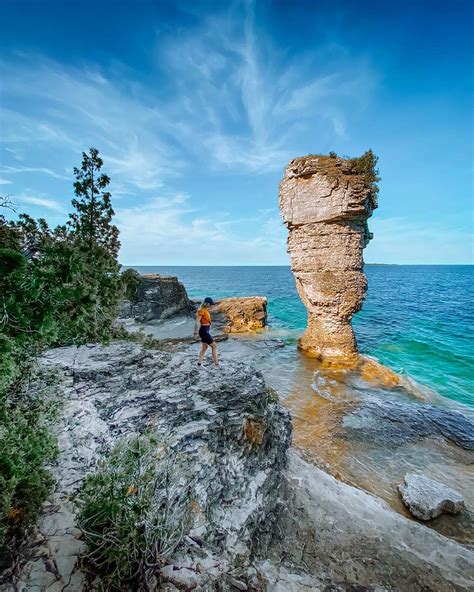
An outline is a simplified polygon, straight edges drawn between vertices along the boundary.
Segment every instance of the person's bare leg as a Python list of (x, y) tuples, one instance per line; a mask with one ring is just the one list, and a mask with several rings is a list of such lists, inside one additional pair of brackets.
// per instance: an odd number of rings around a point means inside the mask
[(203, 360), (205, 354), (208, 347), (208, 345), (204, 343), (202, 343), (201, 349), (199, 354), (198, 363), (199, 364), (201, 364)]
[(215, 366), (218, 366), (219, 364), (218, 357), (217, 346), (215, 342), (214, 342), (211, 344), (212, 354)]

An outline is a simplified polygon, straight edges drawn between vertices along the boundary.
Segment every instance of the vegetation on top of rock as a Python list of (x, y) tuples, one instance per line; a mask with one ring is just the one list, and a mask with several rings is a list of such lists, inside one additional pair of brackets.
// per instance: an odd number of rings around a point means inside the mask
[[(96, 149), (91, 148), (88, 154), (83, 153), (81, 169), (74, 169), (76, 180), (74, 185), (76, 198), (71, 202), (74, 208), (66, 224), (51, 229), (44, 219), (35, 220), (27, 214), (20, 214), (16, 220), (10, 221), (0, 214), (0, 429), (6, 450), (17, 441), (20, 458), (17, 469), (7, 462), (0, 463), (0, 480), (2, 484), (0, 507), (0, 546), (5, 543), (13, 511), (20, 532), (22, 523), (27, 524), (46, 497), (49, 486), (48, 472), (41, 469), (51, 458), (48, 436), (43, 430), (43, 409), (33, 400), (25, 397), (19, 406), (22, 382), (28, 378), (32, 359), (45, 347), (108, 340), (117, 305), (122, 293), (117, 254), (119, 246), (117, 227), (112, 224), (113, 211), (107, 187), (110, 178), (101, 172), (103, 164)], [(2, 199), (0, 207), (12, 209), (10, 199)], [(26, 499), (30, 510), (21, 510)], [(28, 479), (18, 478), (18, 471)]]
[(142, 276), (135, 270), (130, 268), (122, 272), (121, 278), (124, 289), (124, 294), (127, 299), (135, 303), (138, 299), (138, 289), (142, 281)]
[(143, 435), (134, 435), (119, 441), (94, 475), (87, 477), (78, 497), (82, 506), (79, 521), (88, 550), (85, 560), (85, 567), (90, 569), (93, 576), (99, 575), (101, 579), (100, 589), (105, 591), (126, 590), (149, 590), (156, 589), (158, 570), (182, 543), (191, 525), (192, 501), (192, 485), (176, 458), (167, 455), (166, 447), (153, 434), (147, 433)]
[(361, 176), (370, 190), (370, 195), (374, 202), (374, 207), (376, 207), (376, 200), (379, 189), (377, 184), (381, 179), (377, 166), (378, 158), (370, 148), (359, 157), (344, 157), (338, 156), (336, 152), (332, 151), (327, 155), (319, 154), (309, 154), (306, 156), (296, 158), (291, 161), (293, 166), (295, 165), (302, 168), (303, 175), (319, 172), (335, 178), (340, 175), (355, 176)]

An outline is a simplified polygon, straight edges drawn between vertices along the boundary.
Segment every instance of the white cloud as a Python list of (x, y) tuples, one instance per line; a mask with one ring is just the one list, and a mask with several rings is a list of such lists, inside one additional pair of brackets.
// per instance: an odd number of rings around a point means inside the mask
[(12, 181), (2, 178), (0, 178), (0, 185), (5, 185), (12, 184)]
[(167, 73), (177, 81), (176, 102), (170, 120), (180, 119), (176, 128), (189, 146), (205, 152), (214, 167), (225, 167), (244, 173), (255, 173), (280, 170), (289, 158), (304, 151), (305, 141), (313, 143), (313, 137), (348, 137), (348, 116), (364, 106), (374, 87), (375, 75), (364, 58), (347, 54), (343, 48), (332, 46), (330, 50), (321, 49), (308, 55), (298, 55), (292, 58), (273, 43), (255, 23), (254, 2), (247, 2), (245, 16), (229, 12), (206, 20), (196, 29), (171, 36), (160, 45), (160, 60), (165, 52)]
[[(252, 237), (240, 235), (238, 224), (243, 221), (230, 219), (224, 214), (217, 214), (211, 219), (191, 206), (188, 196), (180, 194), (170, 197), (162, 197), (153, 199), (139, 207), (117, 209), (116, 222), (120, 228), (122, 246), (120, 260), (125, 264), (156, 264), (162, 262), (167, 264), (218, 265), (224, 261), (228, 264), (286, 264), (285, 247), (286, 232), (276, 212), (271, 215), (265, 211), (256, 212), (254, 216), (245, 219), (246, 225), (253, 223), (256, 230)], [(232, 228), (235, 223), (238, 227)]]
[(28, 204), (49, 210), (59, 213), (65, 212), (65, 208), (64, 205), (56, 200), (43, 196), (40, 197), (26, 194), (21, 194), (15, 197), (15, 201)]
[[(0, 116), (4, 122), (2, 140), (9, 152), (19, 154), (19, 147), (35, 161), (35, 166), (2, 166), (3, 170), (11, 172), (32, 172), (43, 173), (57, 178), (71, 180), (71, 176), (66, 176), (51, 169), (51, 161), (62, 163), (64, 169), (76, 164), (82, 151), (90, 146), (98, 146), (107, 165), (107, 170), (120, 186), (133, 193), (134, 189), (155, 189), (163, 185), (163, 179), (175, 176), (182, 165), (179, 153), (164, 140), (159, 111), (155, 109), (155, 101), (144, 88), (131, 91), (132, 81), (106, 79), (101, 73), (89, 68), (68, 68), (40, 56), (29, 55), (25, 61), (0, 62), (2, 74), (6, 89), (4, 102), (13, 105), (18, 97), (30, 96), (34, 106), (26, 113), (4, 108)], [(48, 166), (36, 166), (40, 157)], [(31, 146), (36, 147), (36, 152), (31, 155)]]
[(44, 174), (58, 179), (69, 180), (71, 178), (61, 174), (54, 171), (49, 168), (41, 167), (35, 167), (19, 166), (15, 167), (3, 165), (0, 165), (0, 170), (11, 174), (22, 173), (39, 173)]
[[(2, 141), (14, 159), (22, 158), (27, 166), (10, 166), (10, 172), (35, 172), (65, 180), (64, 169), (76, 164), (81, 151), (92, 145), (100, 149), (112, 177), (124, 193), (159, 190), (183, 171), (186, 164), (246, 174), (281, 170), (288, 159), (301, 152), (318, 136), (318, 144), (324, 138), (347, 137), (350, 132), (348, 117), (370, 94), (374, 84), (374, 75), (365, 60), (336, 46), (296, 56), (281, 49), (255, 22), (255, 2), (236, 3), (195, 25), (158, 38), (156, 70), (148, 74), (157, 84), (142, 84), (138, 73), (119, 65), (104, 70), (92, 65), (77, 67), (65, 66), (41, 56), (16, 52), (15, 57), (0, 62), (1, 75), (4, 85)], [(27, 110), (17, 108), (18, 99), (27, 96), (31, 102)]]
[[(140, 74), (119, 64), (101, 69), (91, 64), (73, 68), (38, 55), (18, 53), (0, 62), (0, 70), (5, 89), (1, 117), (5, 123), (1, 140), (11, 160), (0, 169), (19, 178), (26, 174), (39, 174), (55, 179), (72, 181), (72, 166), (77, 164), (81, 150), (97, 145), (113, 182), (111, 188), (123, 245), (122, 258), (125, 263), (183, 262), (183, 258), (202, 263), (286, 263), (286, 232), (276, 211), (253, 213), (243, 221), (225, 212), (207, 215), (193, 206), (192, 199), (175, 192), (173, 186), (180, 175), (197, 170), (202, 177), (213, 173), (258, 174), (282, 169), (287, 160), (313, 144), (350, 136), (350, 114), (362, 106), (374, 87), (375, 75), (365, 61), (337, 46), (323, 47), (306, 54), (291, 55), (265, 34), (255, 21), (254, 2), (235, 3), (185, 29), (174, 29), (156, 39), (156, 66), (145, 74), (152, 84), (140, 82)], [(38, 193), (22, 201), (58, 213), (62, 204)], [(238, 232), (248, 224), (256, 230), (249, 239)], [(157, 192), (174, 197), (149, 198)], [(136, 207), (127, 206), (132, 195)], [(30, 101), (27, 108), (17, 106), (25, 104), (25, 96)]]

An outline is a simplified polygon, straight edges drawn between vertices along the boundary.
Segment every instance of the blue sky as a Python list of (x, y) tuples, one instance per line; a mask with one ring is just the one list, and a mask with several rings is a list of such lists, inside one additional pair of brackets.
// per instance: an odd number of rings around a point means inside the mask
[(53, 224), (65, 221), (72, 195), (72, 168), (80, 163), (81, 151), (91, 146), (99, 148), (112, 181), (113, 202), (122, 242), (122, 264), (217, 265), (287, 264), (286, 233), (278, 214), (278, 184), (287, 161), (294, 156), (333, 150), (342, 155), (358, 155), (370, 147), (378, 154), (381, 177), (379, 207), (369, 224), (376, 237), (365, 251), (366, 262), (403, 263), (471, 263), (473, 254), (473, 123), (472, 2), (459, 0), (394, 2), (319, 0), (283, 1), (99, 2), (2, 0), (0, 24), (1, 127), (0, 132), (0, 193), (12, 195), (20, 211), (47, 218)]

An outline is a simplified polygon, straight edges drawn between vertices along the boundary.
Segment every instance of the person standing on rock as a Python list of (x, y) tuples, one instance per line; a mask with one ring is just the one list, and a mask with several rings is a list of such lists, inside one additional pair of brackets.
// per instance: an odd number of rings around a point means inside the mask
[(198, 334), (201, 339), (202, 344), (198, 359), (198, 366), (201, 366), (205, 354), (209, 345), (211, 347), (214, 363), (216, 367), (219, 365), (218, 358), (217, 346), (213, 338), (210, 333), (211, 319), (210, 312), (209, 310), (211, 305), (214, 305), (214, 301), (210, 297), (206, 297), (197, 311), (194, 336), (197, 339)]

